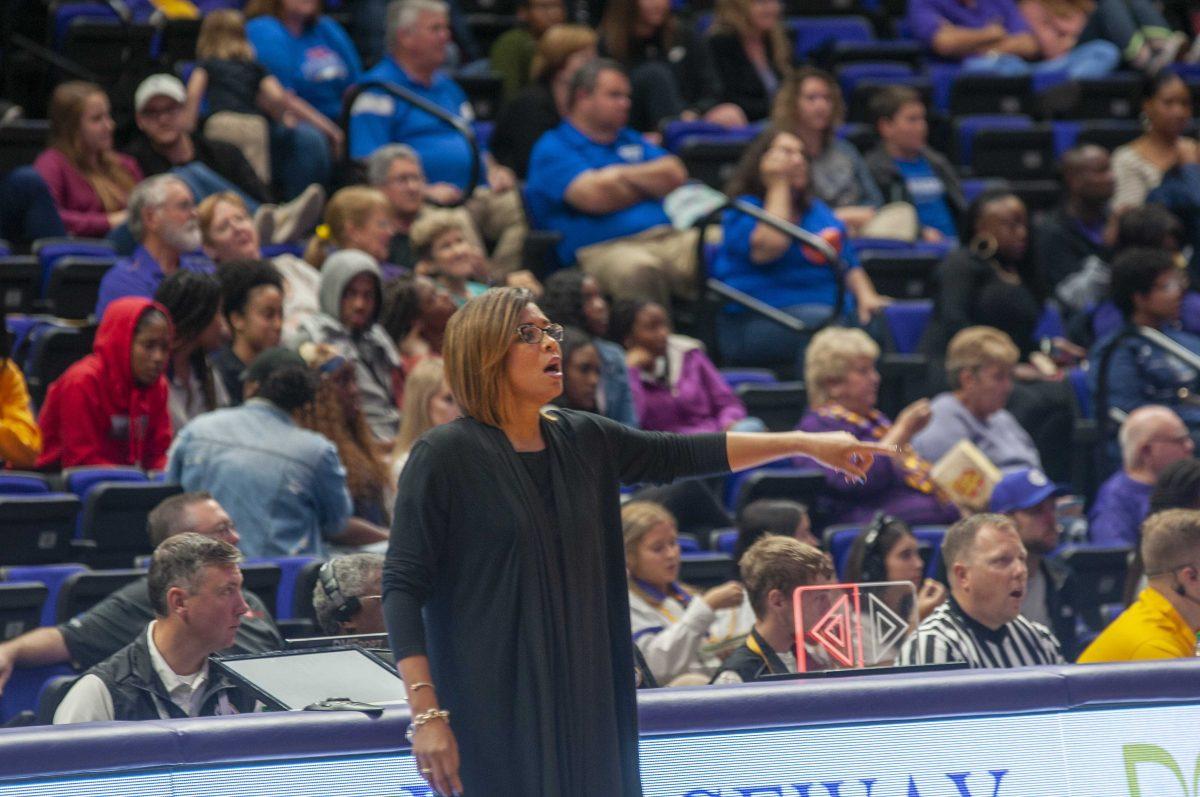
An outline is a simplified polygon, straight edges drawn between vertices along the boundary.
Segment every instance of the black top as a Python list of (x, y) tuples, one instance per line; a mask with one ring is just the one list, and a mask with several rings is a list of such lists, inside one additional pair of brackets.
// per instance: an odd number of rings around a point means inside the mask
[[(688, 109), (702, 115), (719, 103), (718, 98), (724, 95), (720, 76), (714, 67), (713, 59), (706, 40), (698, 36), (687, 23), (680, 21), (676, 25), (672, 39), (664, 47), (658, 37), (647, 39), (631, 38), (630, 51), (622, 63), (631, 73), (633, 93), (630, 126), (638, 130), (654, 130), (663, 119), (639, 119), (639, 109), (662, 109), (661, 98), (639, 98), (641, 87), (636, 71), (640, 67), (653, 61), (668, 66), (684, 107), (675, 110), (675, 114)], [(612, 57), (602, 36), (598, 46), (601, 56)]]
[(405, 269), (415, 269), (418, 259), (407, 232), (396, 232), (390, 240), (389, 247), (388, 262)]
[(226, 388), (230, 401), (229, 406), (237, 406), (243, 403), (243, 383), (241, 377), (248, 365), (242, 362), (232, 350), (232, 346), (228, 344), (217, 351), (209, 355), (209, 362), (220, 377)]
[(1034, 257), (1038, 272), (1044, 283), (1052, 288), (1057, 287), (1060, 282), (1081, 269), (1088, 258), (1093, 256), (1106, 263), (1112, 258), (1112, 250), (1102, 243), (1096, 243), (1085, 232), (1081, 222), (1069, 214), (1064, 206), (1059, 206), (1048, 213), (1034, 227), (1032, 239)]
[[(402, 476), (382, 583), (390, 642), (397, 659), (427, 654), (442, 707), (449, 709), (461, 756), (464, 793), (506, 796), (636, 797), (641, 796), (634, 670), (619, 493), (619, 484), (665, 480), (727, 470), (724, 435), (685, 436), (637, 431), (597, 415), (558, 409), (541, 421), (547, 474), (539, 485), (521, 460), (502, 431), (467, 417), (434, 429), (416, 442)], [(543, 493), (553, 494), (553, 516), (549, 516)]]
[[(207, 139), (201, 133), (192, 133), (191, 137), (194, 145), (194, 162), (199, 161), (258, 202), (271, 202), (271, 197), (269, 190), (237, 147), (227, 142)], [(153, 149), (148, 138), (139, 131), (127, 148), (127, 153), (136, 159), (145, 177), (165, 173), (182, 164), (175, 164)]]
[[(722, 92), (718, 97), (719, 102), (732, 102), (741, 107), (751, 122), (764, 119), (770, 116), (773, 98), (765, 86), (758, 70), (748, 57), (739, 36), (733, 33), (720, 33), (709, 36), (708, 41), (714, 67), (722, 82)], [(767, 65), (781, 84), (782, 78), (775, 66), (771, 43), (767, 40)]]
[[(84, 670), (107, 659), (135, 640), (155, 616), (148, 594), (147, 580), (142, 578), (119, 589), (92, 608), (58, 627), (62, 634), (73, 663)], [(283, 649), (284, 643), (270, 613), (260, 599), (253, 592), (243, 591), (243, 595), (251, 611), (243, 617), (232, 647), (224, 653), (258, 653)]]
[(503, 107), (497, 117), (495, 127), (489, 142), (490, 151), (497, 162), (512, 169), (522, 181), (527, 177), (531, 151), (539, 138), (546, 132), (557, 126), (561, 120), (550, 89), (543, 84), (534, 84), (524, 88), (508, 103)]
[(1034, 332), (1042, 310), (1042, 303), (1035, 291), (1030, 273), (1019, 273), (1022, 280), (1015, 284), (1002, 279), (999, 269), (991, 262), (976, 257), (964, 247), (950, 252), (938, 266), (935, 272), (936, 290), (933, 315), (922, 342), (922, 351), (934, 358), (943, 357), (949, 341), (957, 332), (969, 326), (984, 325), (995, 327), (1008, 334), (1021, 351), (1023, 358), (1037, 348)]
[(208, 76), (208, 85), (205, 97), (209, 114), (225, 111), (247, 114), (263, 115), (256, 103), (261, 83), (270, 73), (265, 66), (256, 61), (240, 61), (221, 59), (209, 59), (198, 62), (197, 66), (204, 69)]

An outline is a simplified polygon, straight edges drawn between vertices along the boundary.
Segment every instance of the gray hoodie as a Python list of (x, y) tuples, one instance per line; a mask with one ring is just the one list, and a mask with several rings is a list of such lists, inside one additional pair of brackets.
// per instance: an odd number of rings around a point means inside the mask
[[(397, 434), (400, 416), (396, 405), (392, 379), (400, 365), (399, 355), (392, 340), (377, 322), (382, 302), (382, 278), (378, 264), (371, 256), (359, 250), (348, 249), (339, 251), (328, 257), (322, 267), (319, 288), (319, 312), (304, 319), (287, 342), (290, 347), (297, 348), (304, 342), (324, 343), (333, 346), (344, 357), (354, 362), (358, 387), (366, 420), (373, 433), (382, 440), (391, 440)], [(353, 278), (365, 273), (374, 276), (378, 288), (375, 313), (370, 325), (363, 331), (353, 333), (340, 322), (341, 298)]]

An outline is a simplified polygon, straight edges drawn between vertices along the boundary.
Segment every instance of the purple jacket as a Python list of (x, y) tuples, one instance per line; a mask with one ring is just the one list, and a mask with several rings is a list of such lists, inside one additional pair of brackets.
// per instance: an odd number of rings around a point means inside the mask
[[(880, 509), (911, 524), (950, 524), (962, 517), (954, 504), (940, 502), (934, 495), (922, 492), (906, 483), (904, 470), (898, 462), (886, 457), (876, 457), (864, 484), (849, 483), (834, 471), (826, 469), (826, 491), (819, 501), (819, 510), (829, 518), (828, 523), (867, 523)], [(806, 412), (797, 428), (807, 432), (845, 431), (862, 440), (874, 440), (871, 424), (857, 424), (811, 409)], [(797, 467), (821, 467), (812, 460), (802, 457), (795, 460)]]
[[(747, 415), (746, 409), (696, 341), (682, 336), (670, 336), (665, 364), (669, 383), (663, 378), (657, 378), (637, 369), (629, 368), (629, 381), (642, 429), (686, 433), (721, 432), (734, 422), (744, 419)], [(660, 357), (657, 374), (661, 374), (665, 362)]]
[(910, 0), (907, 13), (907, 20), (914, 36), (927, 46), (931, 46), (932, 41), (938, 29), (945, 23), (959, 27), (976, 29), (985, 27), (994, 22), (1000, 22), (1010, 35), (1032, 32), (1029, 25), (1019, 11), (1015, 0), (977, 0), (969, 5), (959, 0)]

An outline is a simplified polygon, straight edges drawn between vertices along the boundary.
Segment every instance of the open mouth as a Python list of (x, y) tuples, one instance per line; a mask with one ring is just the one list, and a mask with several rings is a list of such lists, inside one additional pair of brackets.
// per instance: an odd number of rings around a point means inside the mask
[(544, 369), (544, 373), (553, 377), (560, 378), (562, 377), (561, 358), (554, 356)]
[(1024, 595), (1024, 590), (1020, 589), (1011, 591), (1009, 596), (1017, 600), (1022, 600)]

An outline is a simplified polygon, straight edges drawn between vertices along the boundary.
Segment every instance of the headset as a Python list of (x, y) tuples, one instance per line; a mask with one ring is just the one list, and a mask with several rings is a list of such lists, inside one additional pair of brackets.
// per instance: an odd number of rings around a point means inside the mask
[(880, 545), (880, 538), (885, 530), (892, 524), (904, 522), (882, 511), (877, 512), (864, 533), (862, 558), (859, 577), (860, 582), (880, 582), (887, 581), (887, 574), (885, 556)]
[(334, 562), (330, 560), (325, 562), (318, 570), (318, 579), (323, 591), (333, 606), (333, 617), (339, 622), (349, 622), (361, 608), (361, 603), (358, 597), (345, 597), (335, 572)]

